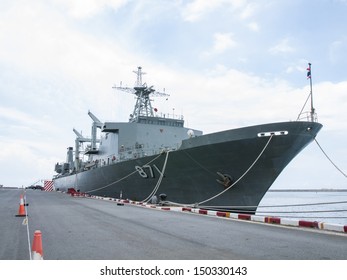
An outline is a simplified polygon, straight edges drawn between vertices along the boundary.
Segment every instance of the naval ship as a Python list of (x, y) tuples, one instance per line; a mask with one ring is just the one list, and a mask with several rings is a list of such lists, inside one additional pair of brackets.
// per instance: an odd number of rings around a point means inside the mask
[[(317, 120), (313, 109), (310, 116), (303, 120), (262, 124), (206, 134), (199, 130), (185, 127), (183, 117), (159, 114), (151, 103), (151, 96), (169, 96), (164, 92), (159, 92), (142, 81), (142, 67), (134, 71), (137, 76), (134, 88), (118, 86), (113, 87), (135, 95), (136, 103), (128, 122), (102, 122), (90, 112), (88, 113), (92, 120), (92, 134), (90, 138), (84, 136), (73, 128), (76, 135), (75, 147), (68, 147), (66, 162), (55, 164), (54, 186), (56, 190), (65, 191), (71, 190), (89, 195), (126, 199), (146, 203), (157, 203), (214, 209), (220, 209), (238, 212), (254, 213), (262, 198), (285, 167), (297, 155), (315, 138), (322, 126)], [(89, 143), (83, 151), (84, 142)]]

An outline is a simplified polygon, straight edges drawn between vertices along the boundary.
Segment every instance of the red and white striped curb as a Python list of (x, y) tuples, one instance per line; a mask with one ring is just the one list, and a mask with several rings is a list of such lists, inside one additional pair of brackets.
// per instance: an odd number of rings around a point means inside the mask
[(285, 218), (274, 217), (268, 216), (262, 216), (246, 214), (242, 214), (219, 211), (210, 210), (195, 208), (187, 207), (165, 206), (161, 206), (128, 200), (109, 198), (111, 197), (87, 196), (91, 198), (112, 201), (122, 204), (128, 204), (140, 206), (148, 208), (162, 210), (166, 211), (187, 212), (204, 215), (212, 216), (235, 219), (274, 224), (310, 228), (347, 233), (347, 225), (325, 223), (325, 222), (310, 221), (300, 220), (296, 220)]

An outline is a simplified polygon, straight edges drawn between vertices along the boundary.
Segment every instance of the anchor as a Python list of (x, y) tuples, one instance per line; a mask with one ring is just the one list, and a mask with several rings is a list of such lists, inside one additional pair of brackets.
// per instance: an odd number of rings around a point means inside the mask
[(232, 185), (233, 179), (230, 175), (226, 174), (223, 174), (219, 172), (217, 172), (217, 175), (219, 175), (220, 179), (216, 179), (217, 182), (222, 185), (226, 188), (230, 187)]

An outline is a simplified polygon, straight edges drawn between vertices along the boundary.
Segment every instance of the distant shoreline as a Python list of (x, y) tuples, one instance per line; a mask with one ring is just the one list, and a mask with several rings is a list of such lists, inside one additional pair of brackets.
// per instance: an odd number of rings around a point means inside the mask
[(328, 189), (322, 188), (324, 189), (280, 189), (268, 190), (268, 192), (347, 192), (347, 189)]

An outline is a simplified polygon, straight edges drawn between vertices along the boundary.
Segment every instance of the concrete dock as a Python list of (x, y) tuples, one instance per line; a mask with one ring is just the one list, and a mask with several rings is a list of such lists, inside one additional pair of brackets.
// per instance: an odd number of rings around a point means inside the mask
[(38, 190), (27, 190), (25, 194), (27, 206), (28, 218), (22, 217), (15, 217), (18, 211), (20, 195), (24, 190), (4, 189), (0, 190), (0, 260), (30, 260), (28, 241), (32, 242), (34, 231), (41, 230), (44, 255), (44, 260), (133, 260), (137, 259), (152, 260), (181, 260), (208, 259), (217, 260), (221, 259), (248, 260), (322, 260), (347, 260), (347, 234), (261, 223), (198, 215), (191, 213), (158, 210), (132, 205), (119, 206), (115, 202), (92, 199), (81, 197), (74, 197), (58, 192), (46, 192)]

